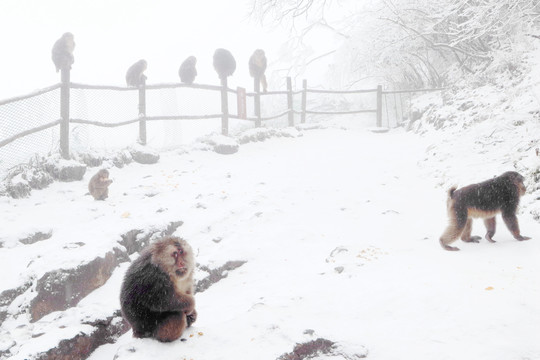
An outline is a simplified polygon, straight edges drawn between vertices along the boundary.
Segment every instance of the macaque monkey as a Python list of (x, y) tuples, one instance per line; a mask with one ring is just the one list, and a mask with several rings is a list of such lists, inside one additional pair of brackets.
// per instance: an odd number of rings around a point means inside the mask
[(52, 50), (52, 59), (54, 64), (56, 68), (56, 72), (62, 69), (70, 70), (72, 65), (74, 62), (74, 57), (73, 53), (75, 46), (74, 37), (72, 33), (66, 31), (54, 44)]
[(479, 242), (480, 236), (471, 236), (472, 218), (483, 218), (487, 231), (485, 238), (490, 242), (495, 242), (494, 237), (496, 226), (495, 216), (500, 213), (507, 227), (515, 239), (522, 241), (531, 238), (521, 235), (516, 213), (520, 199), (526, 192), (526, 188), (523, 182), (524, 178), (518, 172), (509, 171), (495, 178), (476, 184), (469, 185), (459, 189), (455, 186), (448, 190), (447, 207), (449, 219), (449, 224), (445, 231), (440, 238), (440, 244), (445, 250), (456, 251), (460, 249), (449, 245), (461, 237), (464, 242)]
[(193, 84), (194, 80), (197, 75), (196, 65), (197, 61), (196, 57), (192, 56), (189, 56), (188, 58), (184, 60), (179, 69), (179, 76), (181, 80), (182, 83)]
[(109, 185), (113, 182), (109, 177), (109, 171), (105, 169), (100, 169), (90, 180), (88, 185), (89, 193), (93, 196), (95, 200), (105, 200), (108, 196), (108, 189)]
[(265, 72), (267, 65), (267, 60), (264, 51), (261, 49), (256, 49), (252, 55), (249, 60), (249, 72), (252, 77), (260, 82), (262, 86), (263, 92), (267, 93), (267, 83), (266, 79)]
[(169, 342), (178, 339), (186, 328), (196, 321), (197, 315), (195, 308), (193, 274), (195, 265), (193, 251), (189, 244), (185, 240), (175, 237), (166, 237), (146, 247), (135, 261), (131, 264), (126, 273), (121, 288), (120, 300), (123, 315), (133, 328), (133, 336), (137, 338), (151, 337), (162, 342)]
[(233, 74), (236, 68), (236, 62), (233, 56), (230, 51), (226, 50), (227, 49), (217, 48), (213, 56), (213, 65), (220, 78), (221, 79), (225, 79)]
[(145, 59), (141, 59), (129, 67), (126, 74), (126, 82), (128, 86), (138, 87), (145, 82), (147, 78), (144, 74), (144, 72), (147, 68), (147, 63)]

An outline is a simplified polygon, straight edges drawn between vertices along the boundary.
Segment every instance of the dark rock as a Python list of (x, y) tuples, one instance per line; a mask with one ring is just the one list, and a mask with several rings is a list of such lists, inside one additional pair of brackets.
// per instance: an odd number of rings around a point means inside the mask
[(413, 122), (420, 119), (422, 117), (424, 112), (422, 112), (418, 110), (413, 110), (411, 113), (411, 119), (409, 119)]
[(78, 181), (82, 180), (86, 171), (86, 165), (73, 161), (65, 160), (61, 160), (58, 162), (48, 162), (45, 166), (48, 173), (52, 175), (54, 179), (65, 182)]
[(114, 156), (112, 159), (113, 164), (117, 167), (121, 168), (125, 165), (129, 164), (133, 162), (133, 158), (130, 152), (126, 150), (122, 151)]
[(465, 111), (473, 107), (476, 104), (472, 101), (464, 101), (458, 108), (458, 110), (463, 111)]
[(215, 269), (211, 269), (205, 266), (200, 266), (200, 269), (209, 273), (209, 275), (202, 279), (197, 282), (195, 286), (195, 293), (205, 292), (209, 287), (228, 276), (227, 272), (235, 269), (241, 266), (247, 262), (245, 261), (229, 261), (220, 267)]
[(115, 251), (107, 252), (104, 257), (99, 257), (74, 269), (53, 271), (45, 274), (42, 278), (37, 281), (36, 289), (37, 295), (31, 302), (29, 311), (31, 315), (31, 321), (35, 322), (51, 312), (65, 310), (75, 305), (83, 298), (102, 285), (107, 281), (118, 264), (129, 260), (126, 254), (115, 249)]
[(214, 151), (217, 153), (221, 154), (228, 155), (236, 153), (239, 149), (239, 145), (237, 144), (216, 144), (214, 147)]
[(78, 154), (78, 159), (83, 163), (89, 167), (97, 167), (102, 165), (103, 161), (103, 157), (94, 153), (86, 153), (82, 154)]
[[(322, 338), (318, 338), (315, 340), (303, 343), (297, 343), (292, 352), (280, 356), (277, 360), (302, 360), (318, 358), (322, 355), (328, 355), (333, 358), (347, 360), (359, 360), (367, 357), (368, 351), (362, 346), (356, 346), (355, 349), (350, 349), (346, 350), (338, 343)], [(353, 350), (353, 353), (349, 352)]]
[(29, 196), (31, 192), (31, 188), (29, 184), (25, 181), (16, 181), (18, 182), (9, 181), (6, 187), (6, 191), (8, 195), (15, 199), (17, 199), (24, 198)]
[(43, 189), (47, 187), (54, 181), (53, 177), (42, 169), (31, 169), (30, 171), (26, 172), (23, 176), (28, 182), (31, 188), (36, 189)]
[(209, 137), (202, 140), (206, 144), (210, 145), (216, 153), (227, 155), (236, 153), (239, 149), (239, 145), (237, 141), (229, 137), (222, 135), (213, 135)]
[(321, 338), (305, 343), (297, 344), (296, 345), (291, 353), (284, 354), (277, 359), (280, 360), (301, 360), (313, 358), (317, 355), (325, 354), (330, 354), (333, 348), (335, 343), (329, 340)]
[(41, 360), (82, 360), (88, 358), (95, 349), (104, 344), (113, 343), (123, 334), (129, 330), (129, 325), (121, 316), (119, 312), (105, 319), (86, 324), (93, 326), (94, 330), (88, 334), (86, 333), (81, 333), (70, 339), (63, 340), (55, 347), (44, 353), (39, 354), (36, 359)]
[(0, 295), (0, 325), (3, 323), (7, 316), (7, 306), (11, 304), (15, 298), (21, 295), (31, 287), (33, 283), (29, 282), (15, 289), (10, 289), (3, 291)]
[(264, 141), (271, 138), (278, 137), (289, 137), (293, 138), (302, 136), (302, 133), (295, 128), (276, 129), (272, 128), (259, 128), (257, 129), (251, 129), (244, 132), (237, 137), (237, 139), (240, 144), (244, 144), (252, 142), (257, 142)]
[(138, 149), (132, 149), (131, 148), (130, 153), (134, 161), (138, 163), (145, 164), (154, 164), (158, 162), (160, 158), (160, 155), (155, 152), (145, 149), (141, 147), (136, 148)]
[(43, 232), (39, 231), (32, 234), (25, 238), (21, 239), (19, 239), (19, 242), (26, 245), (32, 244), (41, 241), (46, 240), (52, 237), (52, 230), (47, 231), (49, 232)]

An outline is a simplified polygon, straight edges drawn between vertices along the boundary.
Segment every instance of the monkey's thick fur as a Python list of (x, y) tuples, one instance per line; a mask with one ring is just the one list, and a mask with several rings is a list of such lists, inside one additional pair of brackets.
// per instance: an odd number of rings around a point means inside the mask
[(194, 266), (194, 259), (193, 252), (190, 246), (185, 240), (174, 237), (166, 237), (146, 247), (141, 254), (130, 266), (125, 275), (120, 294), (121, 307), (124, 318), (129, 322), (133, 329), (133, 336), (139, 338), (151, 337), (163, 342), (173, 341), (179, 338), (185, 329), (195, 322), (197, 315), (195, 308), (193, 276)]
[(72, 33), (66, 31), (54, 44), (52, 50), (52, 59), (55, 66), (57, 72), (62, 69), (70, 70), (74, 62), (74, 56), (73, 54), (75, 46), (74, 37)]
[(126, 73), (126, 84), (129, 86), (138, 87), (145, 82), (147, 78), (144, 74), (144, 72), (147, 68), (147, 63), (145, 59), (141, 59), (129, 67)]
[(193, 56), (189, 56), (188, 58), (184, 60), (179, 69), (179, 76), (181, 80), (181, 82), (189, 84), (193, 84), (194, 80), (197, 75), (196, 65), (197, 61), (195, 57)]
[(113, 182), (109, 177), (109, 172), (105, 169), (100, 169), (90, 180), (88, 186), (89, 193), (93, 196), (95, 200), (105, 200), (108, 196), (109, 193), (108, 190), (109, 185)]
[(236, 62), (233, 56), (230, 51), (226, 50), (227, 49), (217, 48), (213, 56), (213, 65), (220, 78), (221, 79), (225, 79), (233, 74), (236, 68)]
[(266, 78), (265, 73), (267, 66), (267, 61), (265, 53), (262, 49), (256, 49), (252, 55), (249, 60), (249, 70), (250, 76), (254, 78), (255, 80), (261, 83), (263, 92), (267, 92), (267, 82)]
[(464, 242), (478, 242), (481, 237), (477, 236), (471, 236), (473, 218), (483, 218), (487, 231), (485, 238), (490, 242), (495, 242), (493, 238), (496, 228), (496, 215), (500, 213), (505, 224), (516, 240), (529, 240), (529, 237), (521, 235), (516, 212), (518, 208), (520, 197), (526, 193), (526, 188), (524, 184), (524, 177), (515, 171), (508, 171), (499, 176), (480, 183), (469, 185), (459, 189), (455, 186), (448, 189), (447, 207), (449, 220), (449, 224), (439, 240), (441, 245), (445, 250), (455, 251), (460, 249), (449, 245), (460, 237)]

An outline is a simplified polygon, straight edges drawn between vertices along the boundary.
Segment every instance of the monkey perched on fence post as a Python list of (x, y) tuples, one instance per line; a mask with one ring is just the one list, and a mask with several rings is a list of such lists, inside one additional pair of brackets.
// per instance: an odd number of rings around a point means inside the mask
[(138, 258), (131, 264), (126, 273), (122, 284), (120, 298), (122, 314), (132, 327), (134, 337), (139, 338), (151, 337), (163, 342), (169, 342), (178, 339), (186, 328), (196, 321), (197, 315), (195, 308), (193, 273), (195, 266), (193, 251), (189, 244), (184, 240), (176, 237), (166, 237), (146, 247)]
[(258, 89), (258, 83), (262, 84), (263, 92), (267, 93), (267, 83), (266, 79), (265, 72), (267, 65), (267, 61), (265, 53), (262, 49), (256, 49), (249, 59), (249, 70), (250, 76), (254, 77), (255, 84), (255, 88)]
[(194, 84), (193, 83), (197, 74), (196, 66), (197, 60), (195, 56), (190, 56), (184, 60), (179, 69), (179, 76), (181, 80), (182, 83), (190, 84)]
[(222, 135), (228, 135), (228, 92), (227, 77), (232, 75), (236, 68), (236, 62), (231, 52), (225, 49), (217, 48), (213, 56), (213, 65), (221, 81), (221, 87), (222, 85), (221, 94), (222, 120)]
[(89, 193), (93, 196), (95, 200), (105, 200), (108, 196), (108, 189), (109, 185), (113, 182), (109, 177), (109, 171), (105, 169), (100, 169), (90, 180), (88, 185)]
[(481, 237), (477, 236), (471, 236), (472, 218), (483, 218), (487, 231), (485, 238), (490, 242), (494, 242), (493, 237), (495, 233), (496, 225), (495, 216), (500, 212), (506, 225), (516, 240), (527, 240), (531, 237), (522, 236), (520, 230), (516, 213), (519, 203), (520, 197), (526, 193), (526, 188), (523, 182), (524, 178), (518, 172), (510, 171), (494, 178), (477, 184), (469, 185), (459, 189), (455, 186), (451, 187), (448, 191), (447, 207), (449, 219), (449, 224), (439, 241), (444, 250), (455, 251), (460, 249), (449, 245), (460, 237), (464, 242), (478, 242)]
[(56, 68), (56, 72), (57, 72), (63, 69), (70, 70), (74, 62), (74, 57), (73, 53), (75, 46), (74, 37), (72, 33), (66, 31), (54, 44), (52, 50), (52, 60)]
[(144, 74), (144, 72), (147, 68), (147, 63), (145, 59), (141, 59), (129, 67), (126, 73), (126, 84), (129, 86), (138, 87), (143, 84), (144, 84), (147, 78)]
[(217, 48), (213, 56), (213, 64), (214, 68), (222, 80), (233, 74), (236, 68), (236, 62), (233, 56), (230, 51), (226, 50), (227, 49)]

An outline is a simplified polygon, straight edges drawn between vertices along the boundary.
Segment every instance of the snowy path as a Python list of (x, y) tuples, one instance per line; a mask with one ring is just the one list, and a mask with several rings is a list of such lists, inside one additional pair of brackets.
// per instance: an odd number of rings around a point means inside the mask
[[(368, 358), (378, 360), (397, 359), (540, 359), (540, 308), (539, 273), (540, 228), (529, 216), (520, 216), (523, 234), (534, 237), (532, 241), (518, 242), (500, 225), (496, 236), (497, 244), (457, 244), (463, 251), (456, 253), (442, 251), (437, 240), (446, 223), (444, 189), (437, 188), (416, 165), (426, 146), (416, 135), (401, 133), (375, 134), (362, 130), (306, 130), (303, 137), (271, 139), (264, 142), (243, 145), (237, 154), (226, 156), (205, 152), (163, 156), (159, 164), (151, 166), (131, 165), (121, 170), (112, 169), (111, 197), (104, 204), (85, 199), (85, 209), (74, 211), (79, 218), (79, 227), (94, 235), (96, 226), (105, 233), (125, 226), (122, 222), (156, 222), (165, 218), (185, 221), (176, 234), (186, 238), (198, 252), (197, 261), (203, 264), (220, 264), (228, 260), (247, 260), (246, 264), (206, 291), (196, 296), (199, 318), (186, 335), (187, 341), (163, 345), (149, 339), (137, 340), (126, 334), (116, 344), (103, 346), (90, 359), (147, 359), (157, 356), (161, 359), (275, 359), (293, 349), (294, 345), (321, 337), (340, 343), (349, 355), (362, 353), (362, 345), (369, 351)], [(99, 296), (84, 301), (117, 303), (120, 276), (116, 275), (106, 284)], [(60, 184), (39, 193), (43, 202), (74, 184)], [(31, 202), (20, 201), (16, 211), (30, 211)], [(77, 227), (58, 224), (53, 226), (74, 232)], [(475, 223), (474, 233), (483, 234), (481, 224)]]

